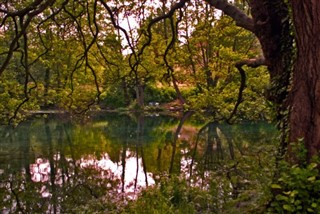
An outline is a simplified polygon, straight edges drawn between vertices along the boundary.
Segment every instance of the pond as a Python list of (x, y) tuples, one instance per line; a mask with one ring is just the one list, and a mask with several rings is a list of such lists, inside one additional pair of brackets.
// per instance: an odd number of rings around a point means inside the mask
[[(274, 153), (276, 132), (274, 125), (263, 122), (245, 122), (235, 125), (212, 122), (208, 123), (195, 114), (189, 112), (181, 116), (141, 115), (132, 115), (109, 113), (93, 115), (81, 121), (62, 114), (39, 116), (24, 122), (15, 128), (4, 126), (0, 127), (0, 213), (67, 213), (95, 199), (102, 198), (110, 203), (136, 199), (141, 190), (158, 184), (164, 178), (175, 176), (186, 179), (190, 185), (210, 189), (213, 176), (217, 188), (225, 187), (218, 195), (223, 195), (229, 197), (237, 197), (247, 183), (266, 183), (273, 173), (269, 172), (270, 158)], [(249, 173), (255, 170), (260, 172), (253, 176)]]

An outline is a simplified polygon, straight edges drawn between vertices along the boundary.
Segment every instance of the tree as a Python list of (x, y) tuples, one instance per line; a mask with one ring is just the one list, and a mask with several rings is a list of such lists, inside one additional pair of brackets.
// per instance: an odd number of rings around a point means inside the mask
[(314, 155), (318, 155), (320, 150), (320, 136), (319, 132), (320, 128), (320, 115), (319, 111), (320, 103), (320, 81), (319, 77), (320, 61), (320, 45), (319, 41), (320, 25), (320, 1), (304, 1), (292, 0), (291, 5), (293, 13), (293, 18), (295, 29), (295, 39), (297, 46), (297, 56), (294, 64), (292, 89), (290, 93), (289, 102), (291, 106), (289, 119), (290, 129), (290, 141), (295, 141), (299, 138), (303, 138), (310, 157)]
[[(314, 156), (319, 154), (320, 148), (320, 139), (319, 128), (320, 130), (319, 97), (320, 90), (319, 81), (319, 54), (320, 46), (318, 34), (320, 31), (320, 2), (316, 1), (306, 1), (292, 0), (288, 2), (281, 0), (270, 1), (264, 0), (253, 0), (249, 1), (252, 19), (236, 7), (223, 0), (208, 0), (209, 4), (221, 10), (235, 20), (236, 24), (254, 33), (259, 40), (263, 51), (264, 59), (259, 61), (259, 64), (263, 64), (267, 66), (271, 77), (271, 82), (272, 86), (269, 98), (277, 105), (278, 119), (282, 121), (280, 127), (284, 133), (288, 127), (289, 142), (296, 142), (300, 139), (303, 139), (308, 155), (309, 160)], [(244, 64), (249, 65), (258, 61), (252, 60)], [(296, 45), (296, 57), (294, 58), (294, 41)], [(285, 139), (283, 138), (283, 147), (286, 147)], [(294, 39), (292, 30), (291, 25), (294, 29)], [(290, 14), (292, 9), (292, 21)]]
[[(239, 95), (235, 111), (243, 99), (241, 91), (244, 87), (245, 73), (244, 66), (252, 67), (267, 66), (271, 80), (270, 88), (268, 94), (268, 99), (274, 103), (280, 128), (283, 133), (281, 142), (284, 151), (287, 147), (289, 142), (295, 142), (303, 139), (309, 158), (318, 154), (320, 149), (320, 115), (319, 111), (320, 105), (320, 88), (318, 75), (320, 52), (319, 38), (320, 26), (320, 3), (315, 0), (310, 1), (302, 0), (261, 0), (235, 1), (231, 3), (226, 0), (207, 0), (195, 2), (204, 2), (221, 11), (235, 21), (236, 25), (250, 31), (256, 36), (260, 43), (263, 55), (253, 59), (243, 59), (236, 63), (236, 67), (239, 71), (242, 77)], [(126, 4), (126, 1), (117, 1), (93, 0), (86, 3), (80, 2), (77, 7), (73, 1), (61, 0), (51, 0), (41, 1), (37, 0), (33, 2), (16, 0), (0, 2), (1, 36), (6, 35), (5, 31), (11, 30), (11, 36), (9, 41), (2, 50), (1, 57), (0, 76), (20, 50), (23, 54), (22, 63), (26, 77), (25, 82), (25, 92), (29, 89), (27, 84), (32, 78), (31, 72), (30, 50), (27, 46), (31, 41), (27, 32), (30, 26), (39, 26), (48, 21), (54, 22), (56, 15), (63, 11), (69, 15), (68, 20), (75, 24), (74, 28), (77, 32), (70, 32), (80, 35), (80, 43), (83, 47), (84, 54), (81, 58), (87, 68), (92, 71), (99, 97), (100, 92), (94, 67), (91, 66), (89, 52), (97, 41), (100, 30), (96, 17), (104, 13), (108, 15), (109, 19), (115, 30), (121, 31), (126, 39), (131, 53), (128, 60), (131, 73), (134, 77), (137, 90), (137, 100), (143, 106), (143, 93), (138, 92), (143, 85), (139, 75), (144, 68), (142, 62), (146, 48), (152, 43), (152, 27), (159, 22), (170, 20), (172, 38), (168, 42), (164, 59), (174, 84), (175, 80), (172, 66), (168, 63), (166, 55), (176, 46), (172, 45), (177, 39), (179, 20), (184, 7), (188, 6), (195, 1), (187, 0), (181, 0), (171, 4), (171, 8), (164, 10), (165, 0), (161, 6), (165, 13), (149, 19), (145, 19), (148, 7), (143, 6), (145, 1), (135, 1), (131, 4)], [(134, 39), (129, 37), (134, 35), (121, 27), (117, 21), (116, 16), (120, 9), (128, 7), (128, 12), (136, 13), (141, 20), (140, 27), (147, 21), (147, 26), (140, 29)], [(82, 12), (87, 13), (87, 23), (81, 18)], [(74, 15), (67, 12), (75, 8)], [(210, 82), (210, 72), (207, 72), (208, 76), (208, 82)], [(30, 96), (26, 93), (26, 101)], [(139, 8), (133, 11), (134, 6)], [(123, 6), (117, 8), (118, 4)]]

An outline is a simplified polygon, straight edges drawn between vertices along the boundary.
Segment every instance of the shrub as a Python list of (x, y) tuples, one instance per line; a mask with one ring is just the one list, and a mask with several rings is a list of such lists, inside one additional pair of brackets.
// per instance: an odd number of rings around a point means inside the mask
[(145, 91), (145, 103), (154, 102), (164, 103), (169, 102), (175, 99), (176, 99), (176, 94), (173, 88), (169, 87), (158, 88), (156, 87), (150, 86), (146, 86)]
[(276, 183), (272, 184), (271, 187), (274, 192), (274, 197), (271, 206), (270, 210), (273, 212), (282, 213), (320, 213), (320, 188), (319, 165), (319, 160), (315, 159), (308, 163), (307, 158), (307, 151), (304, 145), (303, 139), (302, 139), (292, 145), (292, 152), (294, 152), (297, 164), (291, 166), (288, 162), (281, 162), (280, 173), (279, 178)]
[(306, 167), (302, 167), (295, 165), (286, 169), (281, 175), (276, 184), (272, 184), (272, 189), (276, 192), (274, 200), (271, 204), (271, 211), (279, 213), (320, 213), (320, 183), (318, 167), (318, 163), (311, 163)]
[(118, 87), (112, 87), (106, 91), (103, 95), (102, 105), (113, 109), (122, 107), (126, 107), (126, 102), (124, 94), (122, 89)]
[(197, 187), (192, 187), (188, 184), (186, 180), (175, 177), (170, 179), (165, 179), (160, 182), (158, 186), (152, 188), (144, 191), (140, 197), (135, 201), (131, 201), (128, 205), (126, 209), (126, 213), (214, 213), (213, 203), (215, 200), (214, 196), (207, 191)]

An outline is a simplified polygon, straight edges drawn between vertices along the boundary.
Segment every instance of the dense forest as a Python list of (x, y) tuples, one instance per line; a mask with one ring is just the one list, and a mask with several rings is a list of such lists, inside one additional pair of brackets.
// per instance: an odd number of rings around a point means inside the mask
[[(164, 18), (170, 9), (170, 3), (165, 1), (160, 4), (140, 2), (114, 2), (110, 3), (93, 1), (83, 2), (56, 2), (45, 8), (38, 8), (39, 15), (29, 20), (25, 17), (34, 10), (27, 2), (18, 5), (23, 9), (15, 8), (18, 3), (3, 3), (2, 42), (2, 100), (1, 104), (3, 123), (9, 118), (12, 122), (31, 111), (42, 109), (56, 109), (82, 113), (91, 109), (117, 109), (121, 107), (128, 107), (144, 109), (149, 103), (168, 103), (176, 100), (180, 108), (191, 110), (203, 110), (212, 113), (216, 119), (231, 119), (231, 114), (235, 114), (237, 109), (239, 118), (261, 119), (270, 118), (270, 106), (264, 97), (268, 87), (269, 76), (265, 68), (238, 72), (235, 63), (241, 60), (261, 55), (259, 43), (252, 33), (235, 26), (231, 18), (202, 2), (196, 2), (188, 7), (180, 8), (180, 12)], [(12, 6), (18, 15), (10, 14)], [(241, 2), (237, 3), (244, 8), (248, 7)], [(7, 55), (8, 48), (12, 53)]]
[[(83, 116), (91, 111), (128, 111), (133, 112), (164, 111), (201, 112), (214, 121), (233, 123), (241, 121), (257, 121), (262, 120), (276, 123), (279, 131), (277, 160), (275, 166), (274, 184), (270, 185), (272, 196), (267, 207), (288, 212), (312, 212), (320, 209), (319, 191), (318, 155), (320, 147), (319, 79), (320, 27), (320, 3), (316, 1), (284, 0), (276, 0), (271, 2), (267, 0), (189, 0), (171, 1), (135, 0), (131, 1), (113, 0), (27, 0), (3, 0), (0, 4), (0, 115), (1, 123), (17, 126), (20, 122), (38, 112), (67, 112), (71, 115)], [(310, 192), (311, 197), (297, 199), (298, 195)], [(286, 165), (286, 174), (280, 174), (282, 164)], [(288, 179), (293, 174), (297, 180)]]

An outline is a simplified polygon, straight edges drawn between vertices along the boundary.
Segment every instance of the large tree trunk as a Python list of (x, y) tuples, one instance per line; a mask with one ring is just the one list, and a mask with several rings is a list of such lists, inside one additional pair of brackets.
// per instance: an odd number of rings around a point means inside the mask
[(291, 0), (291, 6), (292, 6), (296, 40), (297, 48), (297, 57), (293, 72), (293, 78), (292, 89), (290, 93), (290, 100), (291, 109), (289, 119), (290, 132), (289, 139), (292, 143), (299, 139), (303, 139), (307, 149), (309, 159), (313, 156), (319, 154), (320, 146), (320, 0)]
[[(252, 15), (254, 22), (254, 32), (257, 36), (261, 44), (265, 58), (265, 62), (270, 73), (271, 81), (270, 99), (277, 105), (278, 118), (283, 132), (283, 148), (287, 147), (286, 130), (289, 130), (289, 142), (296, 142), (303, 138), (307, 151), (309, 160), (313, 155), (318, 155), (320, 147), (320, 79), (319, 75), (320, 63), (320, 2), (317, 0), (292, 0), (291, 3), (295, 32), (295, 37), (297, 54), (292, 72), (292, 63), (293, 57), (291, 31), (289, 21), (288, 5), (285, 4), (283, 0), (276, 0), (272, 1), (264, 0), (253, 0), (249, 3), (252, 9)], [(288, 157), (295, 159), (295, 154), (289, 150)], [(290, 93), (288, 98), (288, 92), (289, 86), (291, 86)], [(292, 73), (292, 83), (289, 82)], [(289, 110), (289, 115), (286, 114), (287, 110)]]
[(279, 157), (281, 158), (287, 150), (288, 140), (287, 138), (288, 134), (288, 117), (287, 110), (290, 104), (287, 100), (290, 83), (290, 79), (292, 71), (293, 47), (293, 40), (290, 27), (290, 21), (288, 5), (282, 0), (251, 0), (250, 4), (254, 25), (254, 32), (260, 42), (265, 60), (265, 64), (268, 68), (271, 82), (267, 98), (274, 103), (277, 116), (278, 127), (281, 132), (281, 144)]

